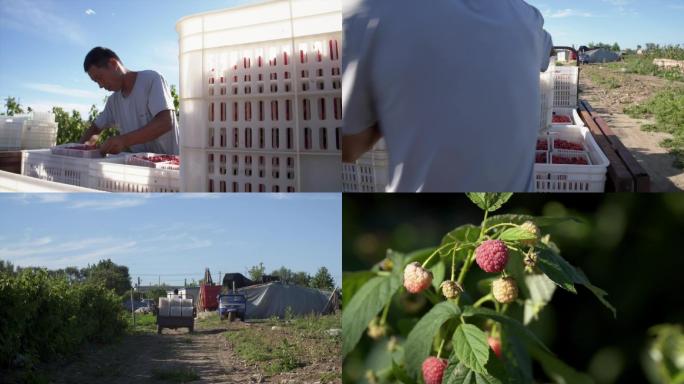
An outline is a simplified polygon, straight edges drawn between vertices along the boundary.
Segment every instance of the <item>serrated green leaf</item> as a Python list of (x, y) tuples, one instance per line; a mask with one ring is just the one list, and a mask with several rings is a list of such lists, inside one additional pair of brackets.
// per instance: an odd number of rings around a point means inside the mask
[(508, 201), (513, 194), (511, 193), (479, 193), (471, 192), (473, 193), (466, 193), (470, 200), (483, 210), (487, 211), (492, 212), (500, 208), (504, 204)]
[(501, 337), (502, 349), (502, 353), (504, 356), (504, 365), (510, 383), (524, 384), (533, 382), (532, 362), (525, 343), (513, 332), (509, 331), (507, 325), (503, 325)]
[(520, 336), (526, 341), (534, 344), (548, 351), (548, 348), (527, 328), (517, 320), (492, 310), (487, 308), (466, 306), (464, 308), (462, 316), (466, 317), (475, 316), (481, 316), (489, 318), (499, 322), (509, 327), (509, 330)]
[[(484, 373), (484, 374), (474, 371), (461, 362), (453, 355), (443, 375), (442, 384), (499, 384), (508, 383), (503, 375), (498, 378), (489, 373)], [(491, 363), (497, 359), (492, 359), (486, 368), (490, 368)]]
[(470, 324), (461, 324), (454, 333), (453, 338), (454, 351), (459, 360), (468, 367), (479, 373), (486, 373), (485, 365), (489, 357), (489, 346), (487, 342), (487, 336), (481, 329), (474, 325)]
[(436, 305), (427, 313), (422, 318), (410, 332), (404, 345), (406, 363), (408, 374), (412, 377), (416, 377), (424, 360), (429, 356), (432, 346), (433, 339), (442, 325), (448, 320), (461, 314), (459, 307), (449, 300)]
[(390, 299), (401, 285), (401, 280), (395, 275), (389, 276), (380, 276), (372, 278), (361, 287), (343, 312), (342, 318), (343, 334), (343, 356), (345, 356), (354, 349), (371, 320), (378, 314), (383, 307)]
[(591, 291), (599, 300), (605, 306), (612, 311), (614, 318), (616, 318), (616, 310), (604, 297), (608, 295), (604, 290), (591, 284), (585, 274), (579, 269), (577, 269), (577, 272), (580, 277), (580, 280), (575, 282), (583, 285)]
[[(444, 246), (448, 243), (454, 243), (455, 248), (464, 243), (474, 243), (478, 240), (480, 232), (480, 227), (469, 224), (458, 227), (446, 234), (443, 238), (440, 247)], [(465, 260), (469, 249), (465, 248), (456, 252), (456, 262)], [(441, 257), (450, 256), (453, 248), (451, 247), (446, 247), (440, 251)]]
[(515, 214), (503, 214), (494, 216), (487, 218), (487, 227), (503, 223), (511, 223), (520, 225), (527, 221), (530, 221), (540, 228), (552, 226), (561, 223), (570, 221), (579, 223), (581, 221), (576, 218), (570, 217), (538, 217), (529, 215)]
[(366, 271), (362, 271), (358, 272), (343, 272), (343, 283), (342, 287), (343, 303), (343, 307), (346, 308), (349, 303), (358, 290), (362, 286), (369, 280), (376, 275), (375, 273)]
[(555, 283), (562, 288), (573, 293), (577, 293), (573, 283), (574, 280), (571, 272), (567, 270), (557, 255), (547, 247), (538, 248), (538, 258), (537, 267), (543, 272)]
[(593, 384), (594, 382), (591, 377), (585, 374), (578, 372), (560, 360), (550, 353), (534, 345), (528, 345), (528, 349), (532, 357), (539, 362), (547, 375), (555, 382), (561, 384)]
[(529, 298), (525, 300), (524, 309), (524, 319), (523, 323), (526, 325), (530, 323), (533, 319), (536, 319), (541, 310), (550, 302), (557, 285), (546, 276), (547, 275), (539, 274), (537, 275), (529, 275), (525, 276), (525, 284), (529, 293)]
[(435, 289), (439, 294), (440, 291), (440, 284), (444, 281), (446, 270), (446, 266), (443, 261), (439, 261), (428, 269), (433, 273), (433, 279), (432, 284)]
[(513, 241), (533, 240), (536, 239), (536, 235), (519, 227), (513, 227), (505, 230), (498, 236), (499, 240), (512, 242)]

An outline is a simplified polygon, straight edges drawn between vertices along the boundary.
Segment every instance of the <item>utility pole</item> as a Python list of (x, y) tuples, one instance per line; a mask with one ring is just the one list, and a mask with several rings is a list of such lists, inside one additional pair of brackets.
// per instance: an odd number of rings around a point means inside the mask
[(133, 327), (135, 327), (135, 313), (134, 309), (133, 292), (133, 288), (131, 288), (131, 309), (133, 321)]

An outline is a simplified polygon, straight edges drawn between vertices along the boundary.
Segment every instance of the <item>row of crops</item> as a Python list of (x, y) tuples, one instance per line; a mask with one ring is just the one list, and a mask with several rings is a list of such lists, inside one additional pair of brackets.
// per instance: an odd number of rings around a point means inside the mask
[(99, 284), (84, 282), (71, 282), (64, 276), (50, 276), (46, 270), (23, 270), (17, 273), (0, 272), (0, 367), (29, 366), (39, 361), (46, 361), (72, 353), (85, 342), (107, 342), (113, 340), (124, 331), (126, 324), (124, 320), (119, 297), (112, 291)]

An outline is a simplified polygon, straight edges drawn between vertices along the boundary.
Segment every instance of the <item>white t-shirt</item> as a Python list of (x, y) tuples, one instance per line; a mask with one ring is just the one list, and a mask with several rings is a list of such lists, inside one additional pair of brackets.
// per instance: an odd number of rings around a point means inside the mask
[[(162, 76), (155, 71), (148, 70), (137, 72), (137, 76), (131, 93), (125, 98), (119, 90), (108, 97), (105, 108), (97, 117), (94, 124), (102, 130), (117, 124), (120, 134), (125, 134), (140, 129), (146, 125), (160, 112), (166, 110), (175, 111), (173, 100), (168, 85)], [(164, 154), (179, 154), (179, 129), (175, 113), (173, 113), (173, 126), (172, 130), (149, 142), (131, 146), (131, 150), (135, 152), (150, 152)]]
[(350, 0), (344, 2), (343, 101), (344, 135), (357, 134), (377, 123), (385, 139), (389, 158), (389, 192), (444, 191), (532, 191), (535, 146), (540, 116), (539, 73), (547, 68), (552, 47), (551, 37), (543, 28), (543, 18), (539, 11), (522, 0), (445, 0), (435, 1), (395, 0)]

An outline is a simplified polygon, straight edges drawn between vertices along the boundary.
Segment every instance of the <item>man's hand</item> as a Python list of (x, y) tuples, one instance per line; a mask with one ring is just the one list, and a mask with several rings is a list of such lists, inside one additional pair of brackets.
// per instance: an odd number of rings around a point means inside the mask
[(127, 147), (125, 139), (121, 136), (115, 136), (108, 139), (104, 142), (100, 148), (100, 153), (104, 156), (109, 153), (113, 154), (117, 154), (123, 151)]
[(79, 141), (81, 144), (92, 145), (94, 146), (97, 142), (98, 136), (101, 132), (101, 131), (95, 124), (91, 124), (91, 126), (85, 131), (83, 135), (80, 139)]
[(342, 161), (349, 163), (354, 162), (366, 152), (372, 149), (376, 142), (382, 138), (382, 134), (377, 123), (367, 129), (357, 134), (351, 135), (346, 135), (342, 137)]

